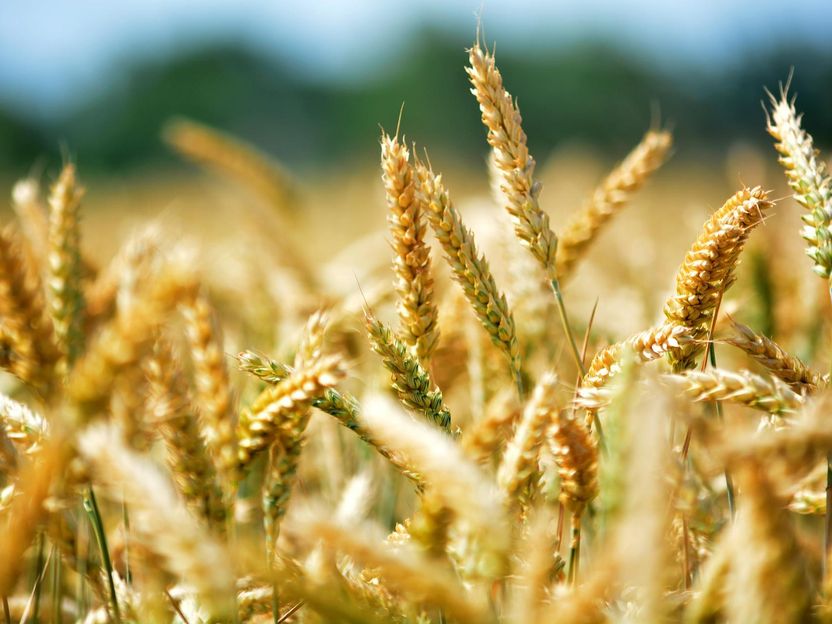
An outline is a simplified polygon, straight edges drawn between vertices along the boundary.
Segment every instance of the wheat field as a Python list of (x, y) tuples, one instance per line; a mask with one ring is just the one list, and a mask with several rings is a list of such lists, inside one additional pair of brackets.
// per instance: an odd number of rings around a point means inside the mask
[(105, 183), (85, 193), (82, 168), (69, 161), (45, 183), (34, 177), (15, 182), (0, 237), (0, 586), (5, 622), (343, 622), (495, 623), (687, 622), (832, 622), (832, 488), (829, 372), (832, 359), (832, 182), (789, 87), (767, 98), (760, 125), (772, 138), (769, 152), (741, 151), (727, 159), (725, 176), (672, 163), (673, 133), (657, 121), (606, 174), (597, 162), (567, 148), (538, 166), (493, 51), (478, 42), (467, 53), (472, 115), (480, 113), (489, 154), (475, 181), (407, 134), (406, 111), (395, 128), (380, 131), (378, 168), (309, 184), (269, 156), (220, 130), (174, 118), (161, 135), (173, 151), (205, 172), (200, 178)]

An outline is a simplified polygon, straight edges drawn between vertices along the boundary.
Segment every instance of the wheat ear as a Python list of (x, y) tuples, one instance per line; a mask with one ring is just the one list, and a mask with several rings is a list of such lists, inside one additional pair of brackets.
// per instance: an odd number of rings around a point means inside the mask
[(242, 411), (237, 427), (237, 456), (240, 467), (247, 466), (255, 454), (268, 448), (279, 437), (290, 438), (297, 426), (297, 415), (302, 414), (316, 396), (320, 396), (326, 389), (335, 385), (345, 374), (343, 360), (338, 356), (327, 356), (318, 360), (309, 367), (294, 371), (281, 382), (274, 386), (266, 388), (256, 399), (249, 409)]
[(827, 172), (825, 163), (814, 146), (812, 136), (802, 128), (802, 115), (797, 114), (794, 98), (788, 99), (787, 90), (783, 89), (778, 100), (771, 94), (770, 99), (771, 110), (767, 120), (767, 130), (775, 140), (775, 148), (780, 156), (779, 160), (784, 169), (789, 185), (794, 192), (794, 199), (808, 211), (802, 217), (806, 225), (800, 232), (807, 244), (806, 254), (814, 261), (813, 270), (822, 277), (829, 279), (832, 275), (832, 211), (832, 183)]
[(506, 501), (524, 512), (532, 497), (533, 476), (538, 472), (538, 463), (540, 448), (557, 407), (556, 395), (557, 387), (557, 376), (552, 373), (546, 373), (539, 381), (507, 446), (497, 472), (497, 482), (504, 494)]
[(425, 240), (425, 226), (422, 206), (415, 192), (416, 180), (408, 149), (395, 138), (382, 133), (381, 142), (381, 166), (388, 207), (388, 222), (392, 238), (391, 244), (394, 252), (393, 267), (398, 298), (397, 308), (405, 342), (413, 349), (420, 363), (427, 369), (439, 336), (437, 307), (434, 300), (429, 247)]
[(792, 412), (800, 408), (804, 403), (804, 398), (789, 388), (786, 384), (775, 377), (765, 378), (746, 371), (734, 372), (710, 367), (707, 371), (696, 371), (690, 370), (668, 377), (677, 382), (683, 391), (694, 401), (727, 401), (745, 405), (776, 414)]
[(224, 355), (222, 335), (213, 309), (204, 291), (193, 289), (191, 295), (179, 308), (185, 323), (196, 388), (196, 402), (199, 410), (200, 424), (224, 491), (228, 497), (236, 480), (236, 468), (235, 409)]
[(162, 337), (156, 341), (152, 355), (144, 365), (149, 384), (148, 411), (154, 425), (158, 427), (166, 446), (168, 465), (178, 490), (196, 517), (204, 519), (214, 528), (221, 531), (224, 527), (226, 515), (214, 468), (200, 433), (197, 417), (192, 408), (187, 381), (174, 358), (171, 345)]
[(672, 136), (669, 131), (659, 130), (649, 130), (644, 136), (641, 141), (615, 169), (608, 175), (586, 203), (568, 222), (559, 235), (557, 254), (557, 270), (561, 281), (566, 280), (571, 273), (576, 263), (584, 254), (606, 223), (625, 207), (631, 196), (642, 187), (652, 173), (662, 165), (668, 156), (672, 143)]
[(382, 359), (385, 367), (390, 371), (392, 386), (401, 402), (409, 408), (423, 415), (425, 419), (447, 432), (450, 432), (451, 422), (451, 415), (444, 403), (441, 391), (435, 386), (428, 373), (400, 340), (393, 334), (392, 330), (367, 311), (365, 315), (366, 325), (372, 348)]
[(421, 163), (417, 163), (416, 168), (419, 184), (417, 193), (425, 208), (425, 214), (436, 236), (443, 248), (455, 280), (460, 284), (479, 321), (488, 333), (493, 343), (500, 348), (508, 360), (512, 375), (519, 384), (521, 372), (520, 355), (514, 320), (505, 297), (498, 289), (485, 257), (479, 253), (472, 232), (464, 224), (458, 212), (453, 205), (440, 175), (436, 175)]
[(51, 189), (49, 200), (50, 211), (49, 224), (49, 245), (47, 282), (50, 307), (57, 343), (62, 355), (61, 366), (66, 373), (83, 349), (82, 315), (84, 307), (84, 300), (81, 285), (82, 268), (80, 250), (80, 205), (84, 190), (77, 182), (74, 164), (67, 164)]
[[(313, 398), (310, 405), (333, 417), (342, 425), (354, 433), (363, 441), (371, 446), (394, 465), (406, 476), (418, 483), (419, 479), (418, 475), (410, 470), (395, 454), (381, 444), (363, 424), (359, 417), (361, 407), (358, 400), (351, 394), (327, 387), (322, 394)], [(250, 351), (244, 351), (237, 355), (240, 370), (251, 374), (272, 385), (279, 383), (294, 371), (292, 367), (266, 358)]]
[(726, 342), (742, 350), (763, 366), (772, 374), (789, 384), (797, 387), (804, 386), (811, 390), (821, 384), (821, 376), (812, 370), (797, 358), (787, 353), (782, 347), (772, 340), (739, 323), (732, 321), (733, 335), (725, 339)]
[(29, 248), (39, 270), (43, 272), (47, 265), (49, 223), (46, 208), (42, 200), (40, 186), (37, 180), (33, 178), (24, 178), (15, 183), (12, 192), (12, 205), (20, 223), (23, 232), (29, 243)]
[(431, 560), (419, 555), (412, 547), (401, 546), (395, 551), (381, 547), (379, 536), (374, 535), (377, 531), (359, 527), (340, 527), (324, 520), (315, 519), (306, 523), (302, 535), (308, 541), (321, 540), (328, 550), (342, 553), (376, 571), (380, 582), (413, 605), (423, 604), (442, 609), (450, 617), (460, 621), (480, 622), (488, 619), (486, 603), (464, 588), (455, 576), (435, 565)]
[(522, 118), (514, 101), (503, 85), (503, 80), (492, 53), (483, 50), (477, 42), (469, 51), (469, 67), (465, 67), (472, 85), (472, 92), (479, 104), (483, 123), (488, 131), (488, 141), (493, 150), (495, 164), (502, 174), (503, 180), (502, 189), (506, 199), (506, 207), (513, 221), (516, 235), (530, 250), (543, 267), (549, 279), (554, 280), (558, 279), (556, 262), (557, 238), (549, 226), (548, 216), (538, 205), (539, 184), (534, 179), (535, 161), (528, 151), (526, 135), (522, 128)]
[(750, 231), (763, 221), (764, 214), (773, 204), (767, 200), (767, 193), (758, 188), (746, 188), (733, 195), (705, 224), (701, 233), (686, 256), (676, 276), (675, 292), (667, 301), (663, 311), (669, 324), (688, 328), (693, 341), (670, 353), (670, 360), (677, 372), (691, 367), (704, 348), (701, 339), (707, 335), (713, 314), (722, 295), (733, 282), (734, 271)]
[(52, 373), (59, 356), (50, 322), (47, 317), (39, 279), (23, 262), (23, 253), (17, 232), (7, 227), (0, 229), (0, 315), (2, 319), (0, 326), (0, 341), (5, 347), (0, 364), (22, 380), (47, 394), (53, 381)]

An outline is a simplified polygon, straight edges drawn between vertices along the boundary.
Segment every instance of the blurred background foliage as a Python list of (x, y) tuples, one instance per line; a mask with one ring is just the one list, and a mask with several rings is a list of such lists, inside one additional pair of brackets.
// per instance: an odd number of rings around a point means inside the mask
[[(364, 78), (336, 83), (292, 70), (289, 64), (238, 43), (208, 43), (177, 49), (161, 59), (136, 55), (122, 64), (120, 76), (54, 116), (27, 115), (25, 110), (0, 109), (0, 164), (6, 176), (25, 174), (35, 161), (51, 160), (66, 150), (89, 173), (128, 173), (141, 168), (178, 166), (159, 138), (165, 122), (178, 114), (218, 127), (254, 143), (299, 170), (376, 161), (379, 125), (394, 130), (402, 102), (407, 138), (477, 167), (485, 154), (483, 133), (464, 73), (466, 40), (432, 28), (414, 34), (412, 44), (381, 71), (368, 71)], [(719, 67), (670, 72), (652, 59), (597, 39), (559, 49), (515, 50), (508, 46), (498, 48), (498, 60), (513, 94), (518, 98), (533, 153), (543, 155), (560, 145), (578, 141), (591, 144), (614, 160), (632, 146), (657, 115), (675, 130), (678, 157), (720, 151), (738, 141), (767, 146), (761, 106), (765, 86), (774, 91), (794, 67), (793, 87), (819, 146), (832, 143), (832, 56), (811, 47), (782, 46), (737, 58)]]

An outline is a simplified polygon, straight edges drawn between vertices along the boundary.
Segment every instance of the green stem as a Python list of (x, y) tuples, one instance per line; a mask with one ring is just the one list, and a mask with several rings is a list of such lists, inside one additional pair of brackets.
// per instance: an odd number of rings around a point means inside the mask
[(97, 501), (91, 484), (84, 499), (84, 507), (89, 517), (104, 566), (107, 577), (111, 604), (112, 608), (112, 617), (116, 624), (121, 624), (121, 619), (114, 580), (112, 564), (107, 543), (106, 535)]
[[(569, 322), (567, 312), (558, 279), (551, 279), (551, 287), (556, 299), (559, 314), (563, 329), (577, 368), (580, 372), (582, 379), (586, 374), (586, 369)], [(606, 451), (606, 446), (600, 420), (599, 414), (596, 410), (593, 414), (593, 423), (596, 429), (602, 451)]]
[(53, 547), (52, 594), (52, 613), (52, 623), (60, 623), (62, 620), (62, 611), (61, 607), (62, 599), (61, 579), (62, 575), (61, 557), (57, 547)]
[(568, 583), (571, 585), (576, 585), (579, 569), (581, 534), (581, 526), (580, 517), (573, 515), (572, 522), (572, 534), (569, 561), (569, 566), (567, 576)]
[(44, 552), (44, 538), (42, 533), (39, 533), (35, 569), (34, 591), (33, 604), (33, 611), (32, 624), (38, 624), (40, 619), (40, 603), (42, 587), (41, 579), (44, 562), (43, 556)]
[(551, 286), (555, 296), (561, 322), (572, 354), (576, 365), (582, 376), (586, 375), (586, 370), (579, 352), (575, 338), (568, 320), (568, 316), (558, 280), (552, 278)]
[[(726, 469), (724, 473), (729, 509), (732, 520), (735, 515), (735, 495), (733, 481), (730, 472)], [(708, 347), (710, 363), (713, 369), (717, 367), (714, 343), (710, 342)], [(715, 401), (715, 407), (716, 415), (720, 422), (724, 420), (721, 402)]]

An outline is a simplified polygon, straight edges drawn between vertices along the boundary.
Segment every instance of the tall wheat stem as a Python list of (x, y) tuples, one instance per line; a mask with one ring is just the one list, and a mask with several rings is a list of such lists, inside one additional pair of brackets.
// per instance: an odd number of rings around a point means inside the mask
[(108, 547), (107, 542), (106, 535), (94, 491), (90, 484), (83, 502), (85, 510), (89, 516), (105, 570), (107, 576), (108, 586), (112, 608), (112, 620), (117, 624), (121, 624), (121, 619), (113, 576), (113, 569)]

